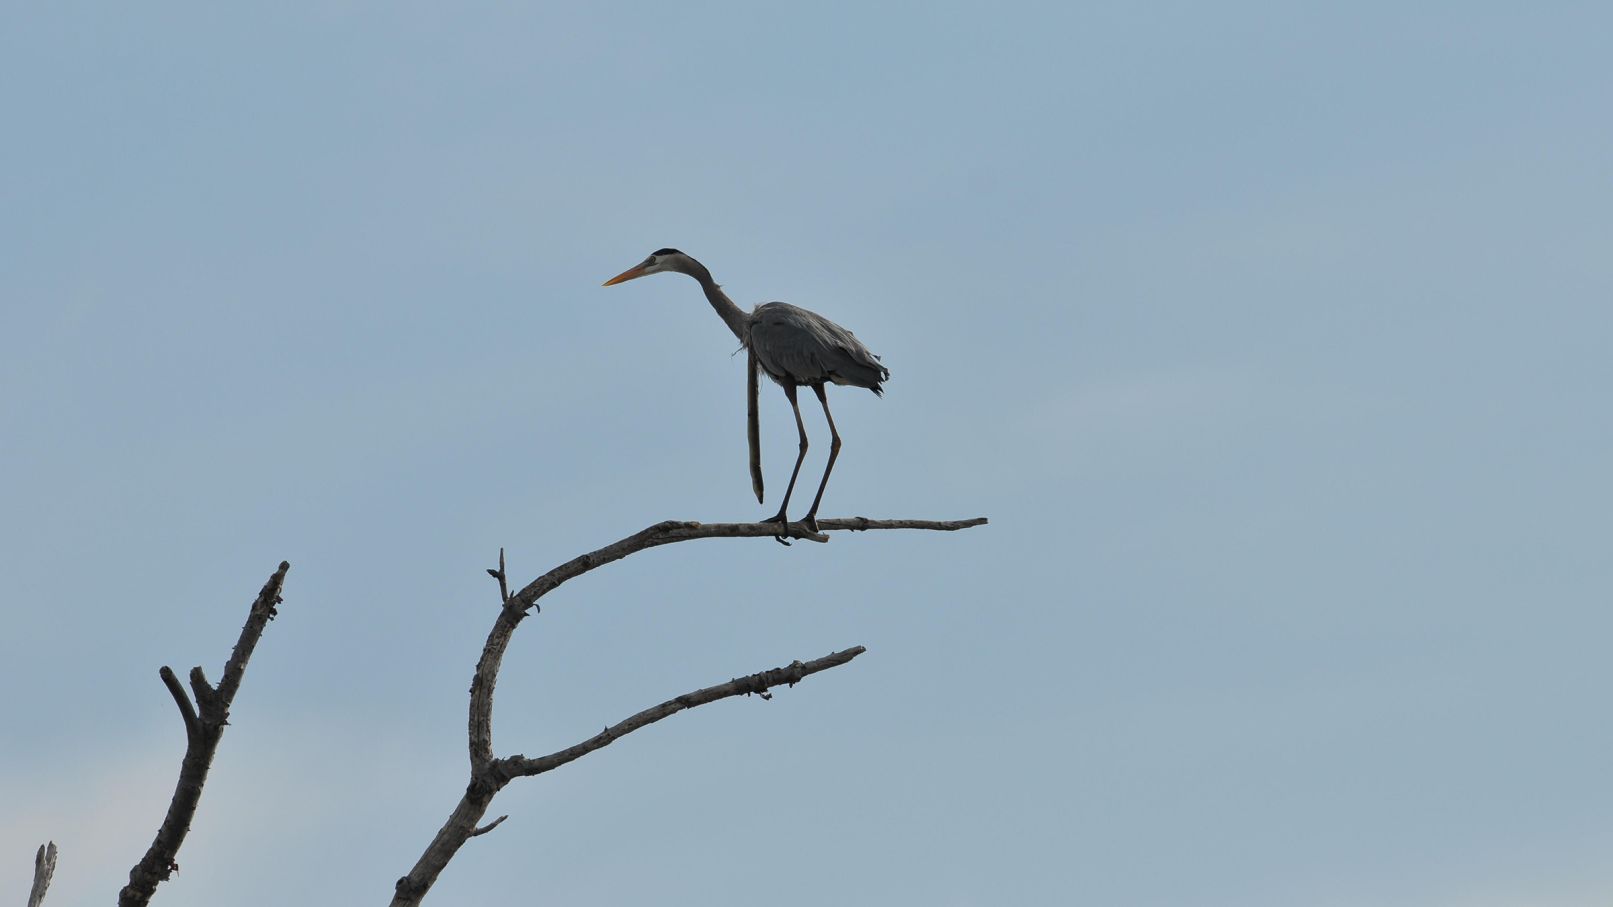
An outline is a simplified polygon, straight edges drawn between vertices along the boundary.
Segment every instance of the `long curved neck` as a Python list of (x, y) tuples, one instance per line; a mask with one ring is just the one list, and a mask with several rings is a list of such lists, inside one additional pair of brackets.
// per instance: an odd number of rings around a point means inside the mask
[(689, 257), (689, 269), (687, 273), (699, 282), (709, 302), (718, 315), (742, 343), (746, 342), (746, 326), (748, 322), (748, 315), (724, 293), (705, 266)]

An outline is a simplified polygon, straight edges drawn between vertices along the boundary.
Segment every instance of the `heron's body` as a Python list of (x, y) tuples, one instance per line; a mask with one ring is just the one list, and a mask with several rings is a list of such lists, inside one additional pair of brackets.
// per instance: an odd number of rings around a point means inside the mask
[(821, 402), (832, 434), (830, 457), (815, 500), (803, 522), (815, 530), (815, 516), (841, 444), (823, 389), (829, 383), (867, 388), (879, 396), (890, 371), (850, 331), (812, 311), (782, 302), (763, 303), (747, 313), (729, 299), (702, 264), (675, 249), (660, 249), (640, 264), (607, 282), (607, 286), (652, 273), (670, 270), (696, 278), (714, 310), (749, 352), (748, 421), (753, 487), (759, 502), (763, 499), (756, 406), (756, 373), (763, 372), (782, 387), (793, 408), (799, 435), (799, 454), (780, 511), (773, 519), (786, 524), (785, 511), (809, 443), (797, 404), (797, 387), (810, 385)]
[(821, 385), (827, 382), (870, 389), (877, 395), (883, 394), (881, 385), (890, 372), (850, 331), (811, 311), (783, 302), (771, 302), (756, 306), (748, 316), (746, 337), (741, 338), (747, 348), (753, 351), (761, 369), (778, 384)]

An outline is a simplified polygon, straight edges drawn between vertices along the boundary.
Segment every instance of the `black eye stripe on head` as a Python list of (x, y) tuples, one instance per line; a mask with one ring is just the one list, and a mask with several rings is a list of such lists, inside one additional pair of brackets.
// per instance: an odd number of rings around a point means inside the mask
[(663, 248), (652, 253), (652, 257), (657, 257), (665, 255), (680, 254), (679, 250), (668, 248)]

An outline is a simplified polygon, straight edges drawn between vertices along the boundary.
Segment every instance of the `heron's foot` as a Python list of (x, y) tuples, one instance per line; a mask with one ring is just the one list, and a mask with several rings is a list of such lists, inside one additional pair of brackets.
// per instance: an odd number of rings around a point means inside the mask
[(788, 540), (789, 530), (789, 523), (785, 511), (781, 509), (779, 513), (761, 522), (775, 523), (779, 524), (779, 534), (773, 537), (776, 541), (783, 545), (788, 546), (792, 543)]
[(816, 511), (814, 510), (805, 515), (801, 522), (804, 527), (812, 533), (821, 535), (821, 531), (816, 520)]

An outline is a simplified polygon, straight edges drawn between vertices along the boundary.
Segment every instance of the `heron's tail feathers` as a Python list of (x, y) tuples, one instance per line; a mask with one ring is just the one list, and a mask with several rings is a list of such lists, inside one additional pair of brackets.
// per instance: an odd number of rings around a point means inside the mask
[(879, 357), (868, 354), (873, 358), (852, 361), (839, 365), (831, 375), (831, 380), (838, 384), (868, 388), (877, 396), (882, 396), (883, 392), (882, 383), (890, 378), (890, 370), (878, 362)]

